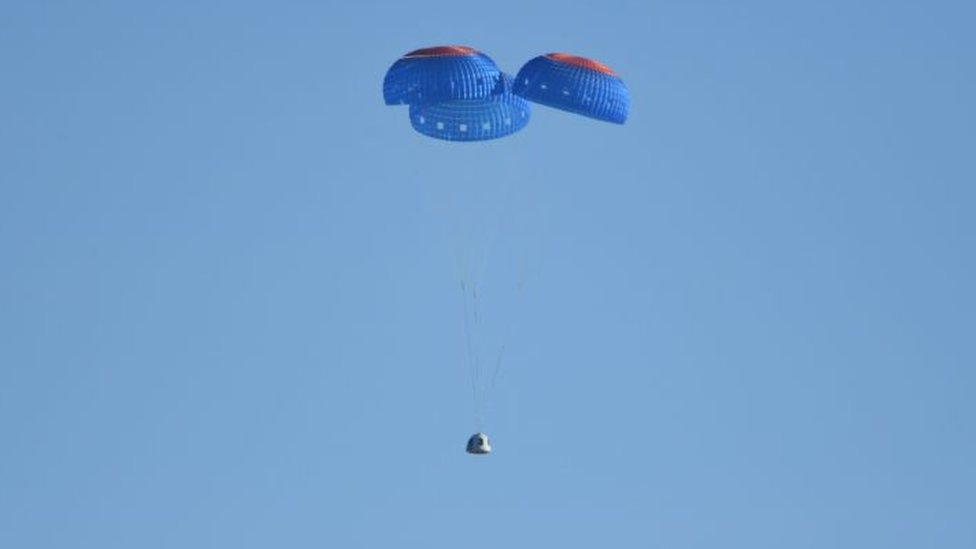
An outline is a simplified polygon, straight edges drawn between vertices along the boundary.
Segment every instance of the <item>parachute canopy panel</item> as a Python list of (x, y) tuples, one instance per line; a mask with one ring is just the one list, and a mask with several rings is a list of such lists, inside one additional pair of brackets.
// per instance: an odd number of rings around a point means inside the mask
[(415, 50), (404, 55), (389, 68), (384, 79), (383, 88), (384, 100), (387, 105), (433, 103), (447, 101), (481, 99), (490, 95), (498, 83), (501, 72), (493, 60), (486, 55), (468, 46), (437, 46)]
[(501, 138), (521, 130), (528, 124), (531, 113), (530, 106), (528, 102), (512, 93), (512, 76), (503, 74), (494, 93), (486, 98), (482, 99), (448, 101), (439, 103), (410, 105), (409, 115), (411, 124), (415, 130), (426, 136), (449, 141), (480, 141)]
[(516, 77), (513, 92), (533, 102), (604, 121), (622, 124), (627, 120), (630, 105), (629, 92), (621, 79), (610, 67), (592, 59), (564, 53), (551, 53), (533, 58), (523, 66)]

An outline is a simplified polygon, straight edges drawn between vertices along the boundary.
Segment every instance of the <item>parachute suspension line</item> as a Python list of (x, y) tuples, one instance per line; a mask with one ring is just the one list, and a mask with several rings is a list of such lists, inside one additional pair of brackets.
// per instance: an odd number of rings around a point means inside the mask
[(470, 320), (473, 326), (473, 352), (472, 383), (475, 388), (477, 407), (476, 419), (480, 425), (482, 409), (482, 394), (480, 382), (480, 341), (478, 335), (480, 334), (478, 312), (477, 295), (476, 291), (477, 283), (475, 280), (469, 290), (470, 295), (466, 295), (464, 299), (471, 299), (470, 307), (471, 315)]
[(461, 271), (460, 287), (462, 302), (462, 325), (464, 337), (464, 343), (468, 368), (468, 376), (471, 383), (473, 413), (476, 425), (479, 431), (481, 430), (481, 410), (478, 387), (477, 374), (478, 368), (476, 346), (472, 332), (473, 329), (468, 298), (469, 263), (459, 249), (459, 267)]
[[(476, 187), (456, 186), (459, 212), (469, 208), (471, 213), (463, 218), (465, 225), (454, 232), (462, 301), (464, 348), (470, 377), (473, 408), (478, 431), (482, 431), (482, 424), (504, 364), (515, 319), (510, 306), (522, 301), (525, 270), (524, 251), (514, 242), (508, 242), (518, 231), (513, 232), (512, 215), (514, 194), (521, 188), (517, 181), (519, 177), (502, 177), (495, 190), (482, 196)], [(488, 269), (493, 255), (503, 252), (506, 260), (501, 267), (501, 275), (514, 274), (506, 284), (492, 274), (493, 283), (489, 286), (484, 283), (490, 272), (495, 273), (495, 267)]]
[[(464, 296), (466, 292), (466, 286), (464, 278), (460, 279), (460, 285), (462, 297), (462, 328), (464, 340), (465, 354), (465, 361), (470, 369), (472, 365), (472, 351), (470, 331), (467, 320), (467, 305)], [(476, 401), (474, 384), (472, 379), (472, 397), (473, 403)]]
[[(500, 344), (497, 353), (493, 372), (491, 377), (490, 390), (493, 391), (504, 360), (508, 342), (513, 331), (516, 315), (512, 314), (508, 318)], [(527, 261), (523, 259), (516, 268), (517, 274), (515, 286), (515, 297), (513, 305), (513, 309), (518, 309), (523, 301), (525, 290), (526, 281)]]
[(495, 366), (492, 375), (490, 385), (490, 389), (493, 390), (495, 386), (502, 362), (504, 358), (504, 354), (506, 349), (506, 344), (503, 342), (500, 346), (498, 352), (495, 363)]
[[(488, 259), (499, 223), (489, 214), (470, 216), (471, 225), (462, 237), (466, 245), (459, 246), (458, 252), (459, 258), (463, 258), (463, 270), (466, 283), (462, 290), (465, 309), (466, 333), (476, 422), (479, 432), (482, 428), (484, 409), (489, 399), (488, 374), (488, 343), (485, 339), (486, 318), (482, 302), (482, 285), (487, 269)], [(473, 202), (483, 205), (483, 201), (479, 198)]]
[[(462, 320), (461, 318), (462, 346), (460, 359), (462, 363), (462, 367), (468, 369), (467, 376), (471, 386), (472, 411), (478, 431), (482, 431), (482, 414), (476, 375), (477, 367), (475, 361), (476, 351), (469, 303), (468, 288), (473, 277), (470, 253), (470, 241), (471, 235), (457, 229), (452, 230), (448, 223), (444, 233), (450, 246), (453, 248), (456, 273), (460, 283)], [(422, 184), (418, 186), (422, 201), (426, 207), (433, 211), (444, 206), (438, 203), (435, 190), (437, 186), (435, 182), (432, 186)], [(453, 209), (448, 209), (455, 212), (460, 211), (459, 204), (455, 204)]]
[[(479, 403), (483, 403), (484, 397), (481, 379), (481, 341), (476, 338), (475, 343), (475, 354), (474, 358), (475, 364), (475, 385), (481, 391)], [(482, 331), (480, 327), (481, 321), (479, 311), (479, 302), (477, 281), (471, 287), (471, 293), (473, 316), (473, 321), (475, 326), (476, 334), (480, 334)]]
[[(470, 289), (470, 294), (475, 332), (474, 368), (475, 382), (479, 396), (479, 413), (484, 413), (490, 405), (494, 385), (492, 367), (492, 340), (488, 324), (494, 321), (486, 315), (487, 312), (482, 303), (482, 289), (479, 283), (487, 278), (489, 261), (500, 237), (503, 219), (501, 214), (503, 207), (499, 204), (491, 204), (490, 200), (485, 203), (489, 206), (473, 230), (473, 239), (477, 244), (472, 251), (472, 270), (476, 281)], [(498, 209), (492, 212), (491, 205)], [(502, 200), (501, 205), (508, 201)]]
[(490, 215), (486, 215), (486, 202), (472, 179), (466, 180), (463, 185), (454, 186), (455, 215), (459, 215), (462, 221), (455, 231), (456, 256), (460, 273), (464, 337), (464, 345), (467, 357), (475, 420), (478, 430), (482, 430), (486, 401), (488, 397), (486, 383), (488, 378), (485, 333), (486, 317), (482, 302), (483, 284), (488, 248), (487, 239), (491, 223)]
[[(518, 259), (514, 259), (516, 266), (515, 297), (513, 301), (511, 314), (508, 314), (495, 355), (494, 365), (487, 391), (493, 393), (505, 358), (506, 350), (512, 334), (516, 318), (515, 311), (523, 301), (528, 259), (523, 256)], [(500, 237), (502, 223), (505, 219), (502, 213), (511, 210), (516, 187), (512, 182), (518, 177), (507, 177), (505, 181), (498, 217), (498, 221), (495, 225), (496, 233), (492, 239), (493, 246)], [(512, 252), (514, 255), (516, 246), (512, 246)]]

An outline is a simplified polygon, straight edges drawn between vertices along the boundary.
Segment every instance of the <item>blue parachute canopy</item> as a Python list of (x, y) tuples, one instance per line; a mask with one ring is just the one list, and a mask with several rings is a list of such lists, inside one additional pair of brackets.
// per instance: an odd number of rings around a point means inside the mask
[(411, 124), (415, 130), (424, 135), (435, 138), (452, 141), (479, 141), (500, 138), (517, 132), (528, 124), (531, 113), (530, 106), (528, 102), (512, 93), (512, 77), (503, 73), (492, 95), (482, 99), (458, 100), (429, 104), (414, 104), (410, 106), (409, 115)]
[(492, 59), (475, 49), (465, 46), (439, 46), (415, 50), (405, 55), (394, 63), (387, 72), (383, 84), (384, 101), (387, 105), (436, 103), (445, 101), (479, 99), (486, 97), (496, 88), (501, 72)]
[(531, 59), (521, 69), (515, 78), (514, 93), (534, 102), (597, 119), (620, 124), (625, 122), (629, 112), (629, 93), (623, 82), (612, 69), (601, 63), (591, 59), (563, 53), (551, 53)]

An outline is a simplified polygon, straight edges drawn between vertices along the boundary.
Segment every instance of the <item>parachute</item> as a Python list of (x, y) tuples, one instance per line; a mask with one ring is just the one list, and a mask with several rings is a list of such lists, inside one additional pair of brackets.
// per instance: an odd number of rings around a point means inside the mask
[(409, 117), (411, 125), (417, 132), (429, 137), (451, 141), (482, 141), (508, 136), (523, 129), (529, 122), (531, 110), (528, 102), (512, 93), (513, 79), (501, 71), (490, 57), (469, 46), (434, 46), (411, 51), (395, 62), (388, 70), (384, 78), (383, 89), (384, 102), (388, 105), (409, 105)]
[[(475, 142), (507, 137), (525, 128), (531, 119), (531, 102), (618, 124), (624, 123), (629, 113), (630, 100), (626, 86), (611, 68), (591, 59), (556, 52), (535, 58), (526, 63), (514, 78), (503, 72), (488, 55), (468, 46), (436, 46), (414, 50), (401, 57), (388, 69), (383, 82), (383, 98), (386, 105), (408, 105), (409, 122), (415, 131), (427, 137), (454, 142)], [(470, 376), (475, 421), (478, 431), (469, 438), (465, 451), (474, 455), (491, 453), (488, 436), (482, 432), (483, 414), (501, 368), (514, 316), (504, 311), (522, 299), (529, 254), (523, 248), (514, 268), (497, 267), (506, 251), (515, 256), (523, 236), (508, 243), (509, 250), (488, 251), (501, 240), (503, 219), (508, 226), (514, 223), (507, 192), (524, 187), (507, 176), (499, 178), (496, 185), (478, 186), (463, 176), (452, 176), (450, 181), (431, 180), (431, 186), (443, 183), (442, 194), (457, 193), (448, 216), (463, 221), (450, 231), (457, 240), (457, 255), (463, 311), (463, 345)], [(516, 282), (509, 285), (494, 281), (507, 275)], [(499, 159), (485, 158), (485, 165), (496, 166)], [(493, 255), (494, 268), (487, 269), (488, 256)], [(511, 289), (513, 296), (503, 295)]]
[(411, 51), (395, 62), (387, 71), (383, 85), (384, 100), (387, 105), (410, 104), (430, 104), (444, 101), (481, 99), (493, 94), (501, 77), (501, 71), (490, 57), (468, 46), (436, 46)]
[(502, 73), (494, 92), (486, 97), (478, 99), (469, 99), (410, 105), (409, 115), (411, 124), (416, 131), (427, 136), (450, 141), (479, 141), (504, 137), (521, 130), (528, 124), (531, 112), (528, 102), (512, 93), (512, 76)]
[(550, 53), (532, 59), (521, 68), (515, 79), (514, 93), (533, 102), (604, 121), (622, 124), (627, 120), (630, 105), (629, 92), (621, 79), (610, 67), (592, 59), (564, 53)]

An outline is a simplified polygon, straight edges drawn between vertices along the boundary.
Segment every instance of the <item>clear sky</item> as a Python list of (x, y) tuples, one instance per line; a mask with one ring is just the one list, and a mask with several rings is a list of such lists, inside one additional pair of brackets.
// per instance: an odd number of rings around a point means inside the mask
[[(0, 546), (15, 548), (373, 547), (976, 548), (976, 312), (976, 172), (973, 149), (976, 120), (976, 10), (972, 2), (824, 1), (354, 2), (60, 2), (33, 0), (0, 3)], [(404, 109), (383, 106), (380, 85), (387, 66), (408, 49), (445, 43), (469, 44), (484, 50), (509, 72), (544, 51), (565, 51), (595, 57), (617, 69), (632, 91), (631, 119), (619, 127), (536, 106), (529, 128), (508, 139), (477, 145), (440, 143), (412, 132)], [(446, 198), (505, 187), (513, 189), (509, 242), (531, 245), (532, 278), (520, 307), (488, 424), (496, 453), (477, 459), (462, 452), (473, 425), (450, 227), (469, 219)]]

